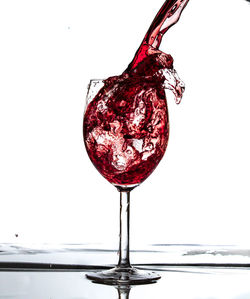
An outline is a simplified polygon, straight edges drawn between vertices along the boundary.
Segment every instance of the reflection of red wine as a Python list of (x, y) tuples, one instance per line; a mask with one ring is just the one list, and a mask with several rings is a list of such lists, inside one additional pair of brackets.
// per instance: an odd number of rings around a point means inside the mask
[(171, 56), (158, 50), (163, 35), (178, 19), (188, 0), (167, 0), (161, 8), (149, 29), (133, 60), (122, 75), (109, 78), (103, 81), (104, 85), (87, 108), (84, 119), (84, 140), (89, 157), (100, 173), (110, 182), (116, 185), (137, 185), (146, 179), (156, 167), (164, 155), (167, 146), (169, 130), (168, 112), (165, 93), (165, 89), (169, 89), (175, 94), (176, 103), (180, 102), (184, 90), (184, 86), (173, 67), (173, 60)]

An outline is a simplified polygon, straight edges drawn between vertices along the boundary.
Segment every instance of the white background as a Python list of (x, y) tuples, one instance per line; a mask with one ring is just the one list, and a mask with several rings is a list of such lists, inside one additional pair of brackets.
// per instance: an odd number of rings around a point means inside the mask
[[(119, 194), (96, 170), (88, 158), (82, 140), (82, 122), (87, 85), (90, 79), (120, 74), (130, 62), (153, 18), (162, 4), (162, 0), (147, 1), (143, 0), (87, 0), (17, 0), (1, 0), (0, 5), (0, 232), (0, 242), (59, 242), (100, 243), (117, 245), (118, 229)], [(175, 60), (175, 68), (187, 86), (183, 101), (178, 107), (169, 99), (169, 110), (171, 125), (170, 140), (166, 155), (154, 173), (139, 187), (133, 191), (131, 208), (132, 244), (175, 243), (237, 244), (250, 246), (249, 229), (250, 222), (249, 209), (250, 190), (249, 186), (250, 152), (249, 136), (250, 120), (249, 84), (250, 56), (249, 32), (250, 24), (250, 4), (243, 0), (190, 0), (178, 24), (171, 28), (163, 40), (161, 50), (172, 55)]]

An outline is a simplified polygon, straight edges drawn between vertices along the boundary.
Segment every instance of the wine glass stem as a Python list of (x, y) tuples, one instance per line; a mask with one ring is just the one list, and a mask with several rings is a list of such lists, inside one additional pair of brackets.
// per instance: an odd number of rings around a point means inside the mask
[(129, 268), (131, 267), (129, 257), (129, 236), (130, 216), (130, 191), (120, 191), (120, 233), (119, 254), (119, 258), (118, 267), (121, 268)]

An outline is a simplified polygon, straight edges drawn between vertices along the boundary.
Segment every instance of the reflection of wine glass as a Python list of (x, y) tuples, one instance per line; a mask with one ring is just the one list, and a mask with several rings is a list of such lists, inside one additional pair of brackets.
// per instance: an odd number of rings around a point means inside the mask
[(118, 299), (129, 299), (130, 287), (131, 286), (119, 286), (117, 287), (118, 295)]
[[(139, 90), (137, 85), (127, 89), (123, 94), (119, 93), (119, 99), (116, 99), (115, 103), (108, 98), (109, 90), (101, 80), (91, 80), (88, 91), (87, 100), (87, 105), (84, 118), (84, 139), (87, 152), (94, 165), (103, 176), (119, 190), (120, 194), (120, 235), (119, 262), (117, 266), (113, 269), (89, 275), (86, 276), (94, 281), (115, 284), (133, 284), (148, 283), (161, 278), (157, 273), (142, 271), (131, 267), (129, 259), (129, 219), (130, 191), (137, 186), (151, 174), (160, 161), (163, 156), (167, 146), (168, 136), (168, 112), (165, 94), (153, 87), (147, 88), (143, 85), (143, 89)], [(130, 102), (123, 103), (123, 96), (126, 97), (130, 89), (136, 90), (136, 98), (139, 91), (140, 96), (140, 100), (135, 100), (132, 108)], [(147, 108), (148, 101), (154, 103)], [(129, 113), (124, 113), (123, 109), (128, 109)], [(118, 107), (122, 102), (122, 108)]]

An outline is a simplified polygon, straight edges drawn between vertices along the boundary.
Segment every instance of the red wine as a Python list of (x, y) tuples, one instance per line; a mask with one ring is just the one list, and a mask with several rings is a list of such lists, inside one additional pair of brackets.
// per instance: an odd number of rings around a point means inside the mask
[(91, 160), (100, 173), (112, 184), (120, 186), (130, 186), (140, 184), (152, 173), (162, 158), (167, 147), (169, 132), (169, 121), (165, 89), (169, 89), (174, 93), (177, 104), (181, 101), (184, 86), (173, 67), (173, 59), (170, 54), (165, 54), (158, 49), (163, 35), (178, 19), (188, 0), (177, 1), (167, 0), (156, 16), (134, 58), (128, 67), (122, 75), (111, 77), (103, 81), (104, 85), (87, 107), (84, 118), (84, 138), (86, 149)]

